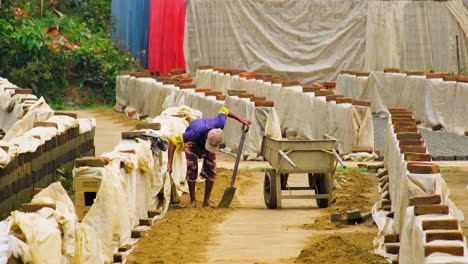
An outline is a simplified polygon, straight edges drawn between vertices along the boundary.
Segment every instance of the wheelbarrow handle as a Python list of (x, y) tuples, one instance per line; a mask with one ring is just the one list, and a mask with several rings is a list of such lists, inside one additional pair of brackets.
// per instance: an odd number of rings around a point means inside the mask
[(294, 169), (297, 169), (298, 168), (296, 164), (287, 156), (287, 154), (280, 149), (279, 151), (278, 149), (278, 153), (291, 165)]
[(321, 150), (324, 152), (334, 155), (335, 157), (343, 168), (346, 168), (346, 166), (344, 162), (341, 157), (340, 157), (336, 151), (337, 150)]

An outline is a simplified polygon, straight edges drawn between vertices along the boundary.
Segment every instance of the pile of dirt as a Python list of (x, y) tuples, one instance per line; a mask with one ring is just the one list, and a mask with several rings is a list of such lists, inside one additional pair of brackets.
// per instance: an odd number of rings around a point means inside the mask
[[(201, 208), (204, 192), (204, 182), (197, 185), (197, 199), (199, 207), (195, 208), (188, 207), (189, 201), (189, 195), (183, 195), (180, 204), (172, 206), (165, 217), (156, 223), (146, 237), (142, 238), (137, 244), (133, 252), (128, 259), (128, 263), (184, 263), (196, 261), (203, 263), (207, 244), (214, 235), (214, 226), (222, 222), (227, 214), (233, 210), (232, 208), (224, 209)], [(232, 174), (232, 170), (218, 168), (216, 179), (211, 198), (214, 203), (218, 204), (222, 197), (225, 189), (229, 185)], [(247, 179), (251, 177), (251, 173), (245, 170), (239, 170), (238, 175), (239, 179), (238, 183), (239, 189), (245, 189), (251, 182)]]
[[(335, 201), (330, 208), (328, 208), (324, 211), (324, 215), (314, 220), (314, 222), (310, 224), (306, 224), (302, 226), (303, 229), (312, 230), (329, 230), (340, 229), (350, 227), (339, 223), (331, 223), (330, 218), (331, 213), (340, 213), (344, 216), (346, 211), (357, 209), (363, 213), (370, 212), (372, 206), (377, 199), (376, 195), (378, 195), (376, 190), (377, 180), (373, 175), (361, 173), (355, 170), (353, 170), (347, 173), (340, 173), (336, 175), (336, 179), (338, 179), (338, 183), (340, 186), (334, 190)], [(372, 220), (369, 220), (369, 225), (372, 225)]]
[(314, 235), (310, 240), (306, 246), (301, 252), (299, 256), (295, 259), (295, 263), (319, 263), (323, 264), (330, 263), (351, 263), (355, 264), (382, 263), (387, 263), (384, 258), (373, 254), (372, 249), (372, 243), (368, 243), (375, 237), (375, 232), (353, 232), (351, 233), (329, 234)]

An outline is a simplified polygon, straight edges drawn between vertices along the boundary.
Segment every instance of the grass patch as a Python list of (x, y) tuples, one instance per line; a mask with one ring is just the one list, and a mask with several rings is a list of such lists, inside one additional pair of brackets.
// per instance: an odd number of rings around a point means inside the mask
[(60, 182), (69, 195), (73, 192), (73, 173), (72, 171), (73, 167), (69, 165), (64, 165), (57, 169), (57, 180), (60, 181)]
[(61, 104), (50, 104), (50, 107), (55, 111), (65, 111), (84, 110), (108, 110), (113, 108), (113, 105), (101, 104), (86, 106), (73, 106)]
[(337, 174), (338, 173), (342, 173), (357, 172), (363, 173), (368, 172), (372, 172), (374, 171), (367, 169), (369, 168), (362, 168), (348, 167), (344, 168), (340, 166), (336, 169)]
[(440, 171), (443, 172), (461, 172), (462, 170), (462, 168), (461, 167), (449, 166), (440, 166)]

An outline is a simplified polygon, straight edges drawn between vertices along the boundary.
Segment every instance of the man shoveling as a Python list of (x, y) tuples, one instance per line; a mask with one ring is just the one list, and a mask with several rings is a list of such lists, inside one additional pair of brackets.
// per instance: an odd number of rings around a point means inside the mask
[(210, 200), (210, 196), (216, 175), (215, 171), (216, 163), (216, 152), (223, 139), (223, 131), (227, 117), (233, 118), (243, 124), (249, 126), (253, 121), (244, 119), (226, 109), (228, 108), (223, 107), (215, 118), (202, 118), (194, 120), (187, 128), (184, 134), (172, 138), (169, 146), (168, 161), (168, 172), (172, 174), (172, 165), (174, 152), (177, 146), (185, 150), (187, 165), (186, 179), (189, 187), (191, 206), (196, 207), (195, 184), (198, 174), (198, 158), (204, 158), (202, 170), (200, 174), (206, 181), (205, 186), (205, 191), (203, 207), (214, 207), (214, 203)]

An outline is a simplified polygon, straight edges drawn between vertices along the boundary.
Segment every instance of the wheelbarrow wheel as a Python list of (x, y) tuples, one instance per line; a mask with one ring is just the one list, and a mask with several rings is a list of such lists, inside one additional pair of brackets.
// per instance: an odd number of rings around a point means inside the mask
[(270, 209), (276, 209), (277, 207), (276, 180), (276, 174), (274, 170), (270, 169), (265, 172), (264, 183), (264, 197), (265, 205)]
[[(317, 174), (313, 175), (316, 177), (316, 188), (317, 194), (329, 194), (330, 192), (328, 185), (328, 177), (326, 177), (326, 174)], [(327, 198), (323, 199), (316, 199), (317, 206), (320, 208), (327, 208), (328, 206), (329, 199)]]

